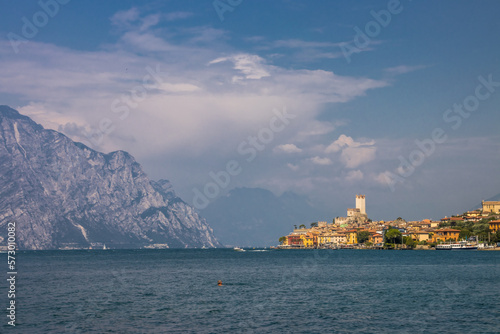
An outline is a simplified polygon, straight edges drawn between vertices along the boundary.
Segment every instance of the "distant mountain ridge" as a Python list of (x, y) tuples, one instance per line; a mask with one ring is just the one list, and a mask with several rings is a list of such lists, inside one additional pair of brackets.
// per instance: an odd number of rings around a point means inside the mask
[(213, 228), (216, 236), (220, 242), (228, 246), (242, 246), (249, 247), (277, 245), (279, 237), (286, 235), (293, 229), (293, 225), (307, 224), (323, 217), (330, 217), (313, 206), (307, 197), (290, 192), (286, 192), (278, 197), (268, 190), (260, 188), (235, 188), (225, 195), (217, 199), (201, 212)]
[[(17, 245), (22, 249), (46, 249), (98, 247), (105, 244), (109, 247), (124, 248), (134, 248), (160, 244), (166, 247), (215, 247), (220, 246), (206, 220), (200, 217), (195, 210), (176, 195), (169, 180), (151, 181), (131, 155), (121, 150), (105, 154), (95, 151), (80, 143), (76, 143), (59, 132), (46, 129), (8, 106), (0, 106), (0, 217), (0, 229), (5, 230), (8, 222), (15, 221)], [(5, 245), (5, 238), (0, 238), (0, 244)]]
[[(500, 201), (500, 193), (494, 196), (484, 200), (485, 201)], [(470, 210), (471, 211), (475, 210), (479, 208), (482, 208), (482, 203), (479, 203), (475, 208)]]

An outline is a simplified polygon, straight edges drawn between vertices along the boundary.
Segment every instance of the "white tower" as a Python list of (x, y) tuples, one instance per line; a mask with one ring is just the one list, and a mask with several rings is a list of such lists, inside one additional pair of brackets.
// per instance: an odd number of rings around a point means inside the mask
[(359, 209), (361, 214), (366, 214), (365, 201), (365, 195), (356, 195), (356, 208)]

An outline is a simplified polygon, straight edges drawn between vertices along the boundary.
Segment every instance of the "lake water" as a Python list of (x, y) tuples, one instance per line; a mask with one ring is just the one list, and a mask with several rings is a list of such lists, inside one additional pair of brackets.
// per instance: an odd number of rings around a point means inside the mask
[[(306, 250), (236, 252), (228, 249), (211, 250), (134, 250), (21, 252), (17, 254), (18, 271), (16, 301), (17, 309), (16, 328), (8, 327), (5, 307), (0, 332), (7, 333), (270, 333), (500, 333), (500, 251), (446, 251)], [(2, 305), (7, 306), (7, 284), (3, 279), (0, 285)], [(1, 260), (7, 273), (6, 253)], [(216, 286), (219, 279), (223, 281), (223, 287)]]

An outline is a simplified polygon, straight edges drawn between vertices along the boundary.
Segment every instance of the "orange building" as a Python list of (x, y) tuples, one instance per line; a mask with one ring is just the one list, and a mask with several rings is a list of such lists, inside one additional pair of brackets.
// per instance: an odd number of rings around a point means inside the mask
[(494, 220), (489, 222), (489, 227), (491, 231), (495, 232), (499, 230), (500, 230), (500, 220)]
[(369, 241), (373, 243), (374, 244), (378, 244), (383, 243), (383, 236), (381, 234), (377, 233), (371, 233), (370, 236)]
[(433, 242), (453, 240), (453, 241), (457, 241), (459, 237), (460, 231), (461, 230), (454, 229), (444, 228), (446, 229), (442, 229), (436, 230), (434, 231), (434, 235), (432, 236), (432, 240)]
[(296, 233), (292, 233), (287, 236), (287, 244), (290, 246), (300, 247), (304, 245), (302, 240), (301, 238), (301, 234)]

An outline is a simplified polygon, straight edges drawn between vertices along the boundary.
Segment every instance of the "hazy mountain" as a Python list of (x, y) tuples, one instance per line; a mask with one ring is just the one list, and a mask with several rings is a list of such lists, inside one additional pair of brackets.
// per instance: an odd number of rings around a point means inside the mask
[[(120, 151), (104, 154), (93, 150), (80, 143), (74, 142), (59, 132), (47, 130), (27, 117), (6, 106), (0, 106), (0, 229), (5, 232), (7, 222), (15, 221), (17, 244), (21, 249), (51, 249), (69, 247), (107, 246), (121, 248), (140, 247), (152, 244), (166, 244), (170, 247), (211, 247), (220, 245), (214, 237), (211, 227), (188, 205), (176, 196), (170, 183), (166, 180), (150, 181), (140, 166), (130, 154)], [(5, 245), (7, 241), (0, 238), (1, 244)]]
[(279, 197), (267, 190), (259, 188), (237, 188), (230, 191), (227, 195), (219, 197), (202, 212), (203, 215), (214, 229), (215, 234), (220, 242), (229, 246), (266, 246), (277, 245), (279, 237), (286, 235), (293, 230), (293, 225), (309, 224), (325, 217), (309, 202), (307, 198), (290, 192), (285, 192)]
[[(487, 199), (484, 200), (486, 201), (500, 201), (500, 194), (498, 194), (494, 196)], [(482, 203), (480, 203), (476, 205), (475, 208), (470, 211), (480, 208), (482, 208)]]
[(500, 194), (498, 194), (494, 196), (485, 200), (486, 201), (500, 201)]

